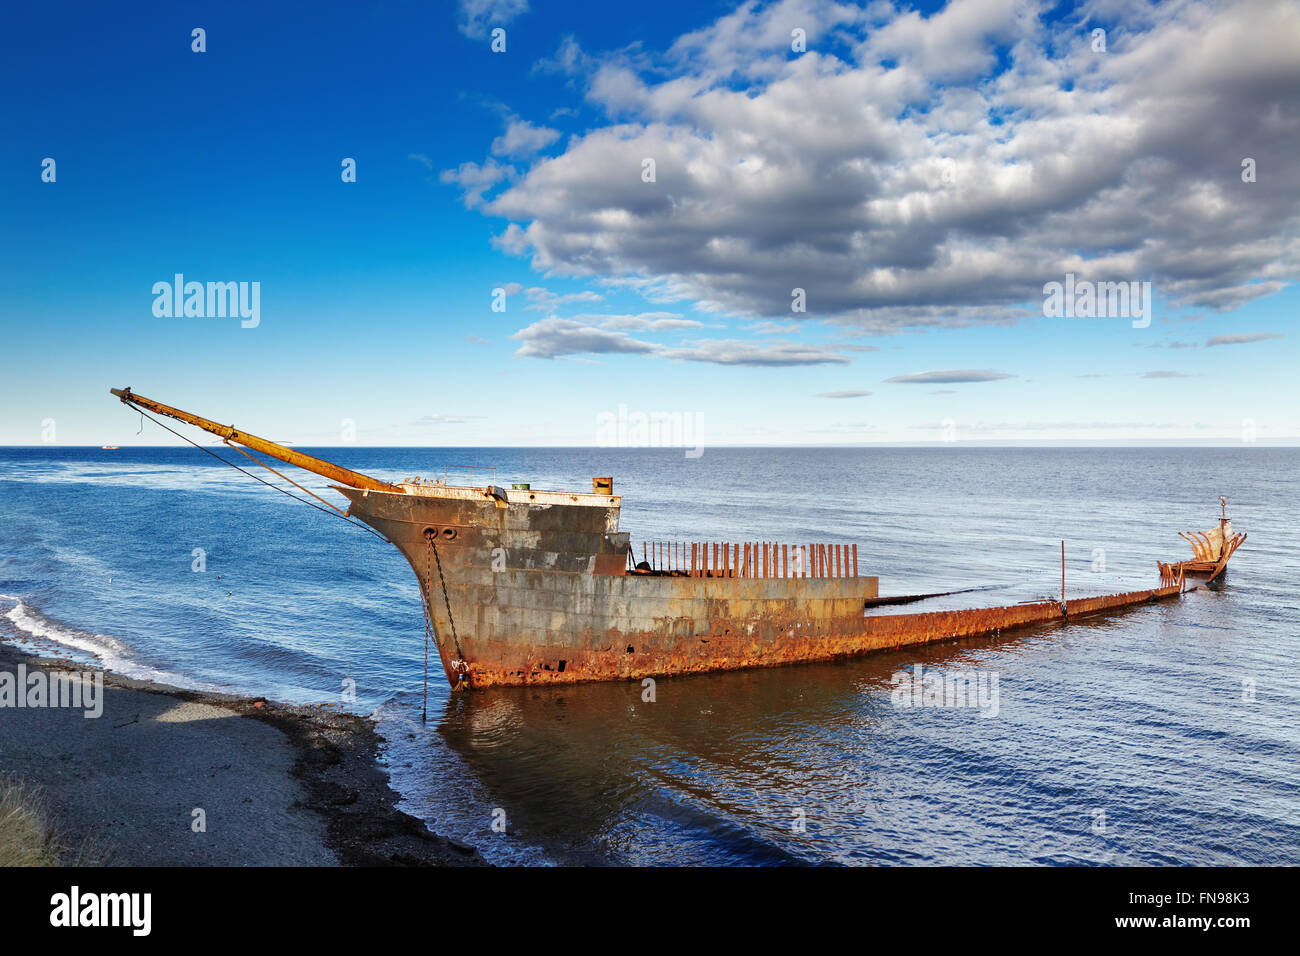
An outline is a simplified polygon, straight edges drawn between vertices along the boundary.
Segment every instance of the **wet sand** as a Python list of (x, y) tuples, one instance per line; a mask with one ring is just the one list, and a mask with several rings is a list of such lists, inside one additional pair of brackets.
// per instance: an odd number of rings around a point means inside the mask
[[(322, 707), (298, 707), (252, 698), (189, 691), (104, 673), (103, 715), (89, 720), (82, 709), (0, 707), (0, 772), (41, 787), (54, 824), (69, 848), (63, 859), (69, 863), (84, 849), (92, 860), (113, 865), (329, 866), (334, 865), (486, 865), (476, 850), (430, 833), (422, 822), (395, 809), (397, 797), (377, 759), (381, 741), (368, 719)], [(86, 666), (34, 655), (14, 645), (0, 644), (0, 671), (15, 674), (20, 663), (30, 672), (86, 672)], [(196, 833), (196, 810), (201, 810), (204, 829)]]

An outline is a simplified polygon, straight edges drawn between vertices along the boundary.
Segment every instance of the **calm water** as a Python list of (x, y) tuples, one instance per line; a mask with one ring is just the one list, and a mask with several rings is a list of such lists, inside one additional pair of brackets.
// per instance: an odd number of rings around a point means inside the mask
[[(300, 702), (338, 702), (347, 679), (356, 683), (355, 711), (377, 714), (388, 745), (385, 758), (407, 809), (501, 862), (764, 863), (1049, 863), (1200, 864), (1300, 863), (1300, 683), (1296, 666), (1300, 569), (1300, 449), (709, 449), (697, 460), (670, 449), (334, 449), (317, 453), (382, 478), (440, 475), (445, 464), (495, 465), (498, 481), (587, 490), (591, 475), (612, 474), (624, 499), (622, 529), (649, 538), (857, 542), (861, 563), (888, 594), (989, 586), (965, 602), (1002, 605), (1059, 591), (1059, 539), (1067, 540), (1068, 592), (1078, 596), (1154, 585), (1154, 560), (1185, 556), (1177, 531), (1212, 527), (1224, 493), (1237, 529), (1250, 532), (1224, 589), (1098, 621), (838, 663), (658, 681), (654, 703), (633, 683), (451, 695), (442, 679), (431, 680), (429, 724), (419, 724), (423, 628), (415, 577), (393, 547), (269, 490), (192, 449), (0, 449), (0, 628), (8, 638), (38, 638), (137, 675)], [(999, 678), (997, 716), (956, 708), (898, 708), (891, 701), (891, 675), (918, 665), (944, 673), (973, 670)], [(508, 833), (492, 832), (495, 809), (504, 812)]]

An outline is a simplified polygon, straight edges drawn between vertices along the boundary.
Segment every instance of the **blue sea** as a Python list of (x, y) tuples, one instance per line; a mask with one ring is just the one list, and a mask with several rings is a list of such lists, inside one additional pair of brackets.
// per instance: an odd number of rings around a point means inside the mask
[[(1224, 494), (1237, 530), (1250, 533), (1222, 588), (1104, 618), (843, 662), (658, 680), (652, 702), (637, 682), (450, 694), (435, 659), (430, 666), (428, 723), (422, 723), (423, 623), (415, 575), (391, 545), (273, 491), (193, 448), (45, 448), (0, 448), (0, 636), (146, 678), (303, 703), (333, 703), (375, 717), (386, 742), (383, 758), (406, 810), (500, 863), (763, 864), (1300, 864), (1300, 584), (1300, 450), (1280, 448), (711, 448), (691, 459), (679, 449), (303, 449), (380, 478), (438, 477), (449, 464), (495, 468), (495, 483), (587, 491), (592, 475), (613, 475), (631, 540), (781, 540), (857, 544), (862, 573), (879, 575), (882, 595), (978, 588), (965, 602), (998, 606), (1060, 593), (1060, 541), (1065, 540), (1069, 597), (1154, 586), (1157, 561), (1190, 556), (1177, 531), (1213, 528)], [(899, 706), (894, 680), (915, 671), (975, 675), (997, 678), (997, 709)], [(316, 493), (343, 503), (321, 478), (293, 475)]]

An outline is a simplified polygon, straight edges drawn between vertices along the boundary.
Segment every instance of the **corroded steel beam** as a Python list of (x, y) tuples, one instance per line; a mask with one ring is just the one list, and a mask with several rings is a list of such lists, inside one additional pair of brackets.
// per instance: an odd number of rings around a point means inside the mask
[(227, 442), (233, 442), (261, 452), (269, 456), (355, 488), (403, 494), (402, 488), (302, 453), (262, 438), (134, 394), (128, 389), (110, 389), (111, 393), (125, 404), (166, 416), (217, 435)]

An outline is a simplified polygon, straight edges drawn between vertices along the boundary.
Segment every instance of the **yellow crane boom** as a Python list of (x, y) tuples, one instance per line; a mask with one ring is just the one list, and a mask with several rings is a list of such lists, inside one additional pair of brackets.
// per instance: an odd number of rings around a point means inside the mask
[(402, 488), (297, 451), (229, 426), (224, 425), (132, 393), (131, 388), (110, 390), (111, 394), (117, 397), (125, 404), (172, 418), (205, 430), (220, 437), (227, 442), (233, 442), (351, 487), (395, 493), (405, 493)]

